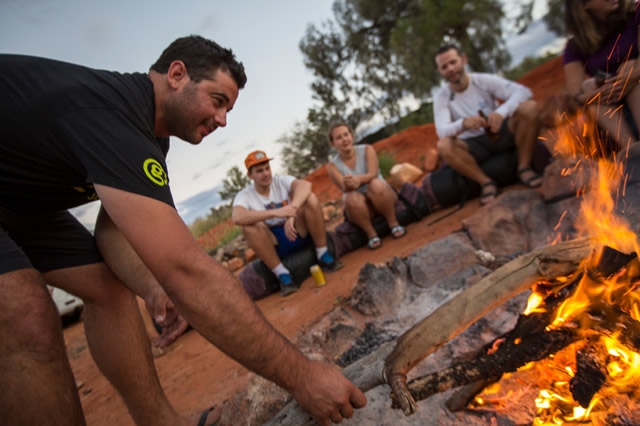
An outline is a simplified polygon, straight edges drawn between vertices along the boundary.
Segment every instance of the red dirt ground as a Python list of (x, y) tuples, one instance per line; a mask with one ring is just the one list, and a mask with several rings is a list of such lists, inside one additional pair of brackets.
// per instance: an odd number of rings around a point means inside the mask
[[(439, 211), (420, 221), (409, 225), (407, 235), (399, 241), (386, 237), (380, 250), (371, 251), (363, 248), (342, 257), (345, 266), (340, 272), (325, 275), (329, 284), (318, 289), (309, 277), (302, 285), (300, 291), (285, 299), (275, 294), (256, 303), (271, 323), (287, 337), (292, 338), (325, 314), (342, 298), (349, 296), (357, 280), (359, 271), (366, 262), (383, 263), (395, 256), (404, 257), (431, 241), (439, 239), (461, 228), (461, 221), (475, 212), (480, 204), (474, 199), (458, 211), (434, 225), (429, 225), (433, 220), (448, 213), (449, 209)], [(194, 331), (190, 331), (155, 359), (161, 382), (170, 400), (181, 413), (192, 414), (228, 398), (245, 385), (250, 375), (244, 368), (224, 355)], [(66, 327), (64, 335), (72, 368), (79, 386), (79, 392), (88, 424), (92, 426), (134, 425), (121, 399), (97, 369), (89, 353), (82, 322)], [(393, 154), (398, 162), (410, 162), (419, 167), (428, 147), (435, 146), (436, 138), (433, 125), (429, 124), (408, 129), (375, 144), (375, 149)], [(549, 96), (564, 90), (564, 80), (560, 58), (556, 58), (540, 66), (519, 80), (534, 91), (536, 100), (541, 103)], [(307, 177), (313, 184), (313, 190), (322, 201), (339, 198), (340, 194), (327, 177), (326, 171), (323, 166)], [(144, 310), (150, 334), (156, 335)]]

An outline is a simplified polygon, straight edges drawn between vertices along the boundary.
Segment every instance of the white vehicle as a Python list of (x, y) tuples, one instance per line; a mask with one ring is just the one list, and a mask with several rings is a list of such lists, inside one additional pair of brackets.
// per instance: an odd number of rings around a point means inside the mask
[(51, 286), (47, 286), (55, 304), (60, 314), (60, 318), (67, 318), (78, 319), (82, 313), (83, 305), (83, 301), (80, 299), (60, 289)]

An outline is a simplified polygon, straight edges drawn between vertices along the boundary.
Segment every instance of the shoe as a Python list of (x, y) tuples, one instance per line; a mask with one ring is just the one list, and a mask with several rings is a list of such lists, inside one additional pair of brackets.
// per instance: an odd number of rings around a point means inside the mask
[(280, 282), (280, 295), (283, 297), (290, 295), (297, 291), (298, 289), (296, 285), (293, 282), (291, 275), (287, 273), (278, 275), (278, 279)]
[(329, 272), (333, 272), (341, 269), (344, 265), (342, 262), (336, 259), (327, 251), (317, 260), (322, 269)]

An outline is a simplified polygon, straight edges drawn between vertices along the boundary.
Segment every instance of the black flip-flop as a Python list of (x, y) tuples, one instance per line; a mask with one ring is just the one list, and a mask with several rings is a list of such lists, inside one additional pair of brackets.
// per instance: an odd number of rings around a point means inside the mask
[[(529, 188), (535, 188), (539, 187), (542, 183), (542, 177), (536, 173), (529, 167), (525, 167), (517, 171), (518, 178), (520, 182)], [(527, 172), (531, 172), (532, 174), (530, 178), (526, 180), (522, 179), (522, 175)], [(537, 180), (537, 183), (533, 182)]]
[[(481, 185), (482, 192), (480, 198), (480, 204), (484, 206), (485, 205), (492, 201), (496, 198), (498, 194), (498, 190), (497, 183), (493, 181), (489, 181)], [(485, 190), (485, 188), (488, 188), (493, 186), (493, 190)]]
[(217, 419), (217, 420), (212, 423), (207, 424), (206, 422), (209, 414), (217, 407), (215, 406), (209, 408), (204, 410), (201, 415), (197, 424), (197, 426), (215, 426), (219, 424), (220, 420), (220, 418)]

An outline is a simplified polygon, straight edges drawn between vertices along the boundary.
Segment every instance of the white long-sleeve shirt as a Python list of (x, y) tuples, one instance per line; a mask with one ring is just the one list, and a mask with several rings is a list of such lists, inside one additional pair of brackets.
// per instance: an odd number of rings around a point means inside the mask
[[(434, 97), (434, 115), (436, 131), (439, 138), (455, 136), (459, 138), (468, 138), (484, 134), (484, 129), (470, 130), (464, 130), (462, 123), (464, 118), (478, 115), (480, 109), (487, 116), (492, 112), (496, 112), (506, 118), (513, 114), (519, 104), (532, 98), (531, 90), (520, 84), (492, 74), (480, 73), (468, 73), (469, 83), (466, 89), (462, 92), (455, 92), (451, 90), (448, 84), (440, 89)], [(499, 101), (504, 102), (499, 105)]]

